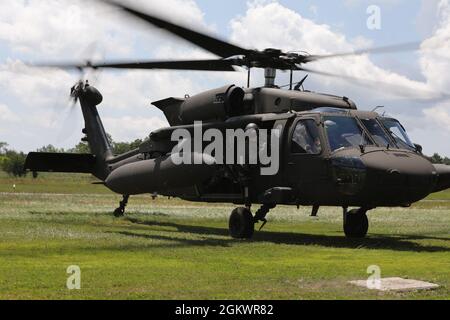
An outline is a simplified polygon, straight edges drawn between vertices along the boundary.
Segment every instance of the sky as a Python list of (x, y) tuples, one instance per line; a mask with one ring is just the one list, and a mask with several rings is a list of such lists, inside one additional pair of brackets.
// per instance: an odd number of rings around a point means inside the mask
[[(332, 59), (311, 63), (308, 67), (347, 76), (372, 80), (358, 83), (342, 79), (311, 75), (305, 85), (308, 90), (351, 97), (361, 110), (371, 110), (377, 106), (384, 106), (383, 112), (399, 119), (407, 129), (413, 141), (422, 145), (426, 154), (439, 153), (450, 157), (450, 99), (437, 99), (441, 93), (450, 93), (450, 0), (252, 0), (248, 1), (174, 0), (128, 0), (127, 2), (176, 22), (219, 37), (248, 48), (279, 48), (285, 50), (307, 51), (312, 54), (327, 54), (415, 41), (420, 43), (419, 51)], [(70, 106), (69, 96), (70, 88), (80, 77), (80, 73), (57, 70), (29, 68), (28, 62), (79, 61), (109, 59), (191, 59), (214, 58), (212, 54), (206, 52), (168, 34), (125, 16), (115, 9), (95, 1), (83, 0), (2, 0), (0, 4), (0, 141), (5, 141), (15, 150), (32, 151), (49, 144), (65, 148), (72, 147), (80, 141), (83, 122), (79, 108)], [(228, 84), (246, 85), (246, 72), (134, 71), (101, 71), (83, 75), (103, 93), (104, 101), (98, 108), (106, 129), (116, 141), (128, 141), (147, 136), (153, 130), (167, 126), (164, 115), (150, 103), (168, 97), (181, 97)], [(369, 28), (367, 22), (371, 17), (373, 5), (380, 10), (379, 28)], [(253, 71), (252, 85), (257, 86), (263, 83), (262, 72)], [(276, 82), (280, 85), (288, 83), (288, 75), (280, 72)], [(294, 79), (301, 79), (305, 74), (297, 73)]]

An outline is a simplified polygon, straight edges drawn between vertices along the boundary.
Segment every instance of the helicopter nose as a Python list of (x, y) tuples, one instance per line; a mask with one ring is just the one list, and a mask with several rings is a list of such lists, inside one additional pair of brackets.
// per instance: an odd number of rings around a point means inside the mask
[(425, 158), (417, 154), (411, 152), (393, 151), (377, 151), (364, 154), (360, 157), (366, 167), (366, 192), (377, 198), (379, 202), (390, 206), (407, 205), (421, 200), (433, 192), (437, 182), (438, 177), (436, 168)]

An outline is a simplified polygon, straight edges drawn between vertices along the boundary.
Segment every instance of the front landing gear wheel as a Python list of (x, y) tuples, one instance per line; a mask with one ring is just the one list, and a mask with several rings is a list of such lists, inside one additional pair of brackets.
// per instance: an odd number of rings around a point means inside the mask
[(363, 209), (355, 209), (348, 212), (344, 212), (344, 230), (346, 237), (351, 238), (363, 238), (367, 235), (369, 223), (367, 216), (367, 211)]
[(233, 238), (240, 239), (251, 239), (253, 235), (254, 231), (254, 219), (249, 209), (244, 207), (240, 207), (233, 210), (230, 217), (229, 222), (229, 230), (230, 234)]

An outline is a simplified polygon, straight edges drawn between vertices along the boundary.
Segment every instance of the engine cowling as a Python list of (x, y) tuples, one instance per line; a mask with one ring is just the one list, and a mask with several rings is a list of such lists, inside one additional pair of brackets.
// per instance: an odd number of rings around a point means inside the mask
[(166, 117), (171, 125), (186, 125), (194, 123), (194, 121), (202, 121), (206, 122), (215, 121), (223, 121), (230, 117), (244, 115), (244, 99), (245, 93), (243, 89), (234, 85), (228, 85), (223, 87), (207, 91), (197, 95), (183, 99), (171, 98), (152, 103), (165, 113)]

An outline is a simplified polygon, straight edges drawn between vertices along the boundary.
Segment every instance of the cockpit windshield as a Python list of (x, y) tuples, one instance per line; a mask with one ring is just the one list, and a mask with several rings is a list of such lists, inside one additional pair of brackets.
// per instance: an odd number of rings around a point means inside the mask
[(386, 132), (383, 128), (381, 124), (375, 119), (361, 119), (361, 121), (366, 128), (368, 130), (375, 141), (379, 146), (386, 147), (392, 144), (389, 137)]
[(346, 116), (325, 116), (324, 119), (325, 128), (329, 142), (330, 146), (332, 152), (342, 148), (353, 147), (357, 147), (363, 145), (371, 145), (372, 143), (358, 123), (355, 118)]
[(402, 148), (410, 150), (415, 150), (414, 144), (412, 143), (403, 127), (397, 120), (385, 118), (381, 120), (381, 121), (386, 128), (392, 136), (397, 144), (399, 148)]

